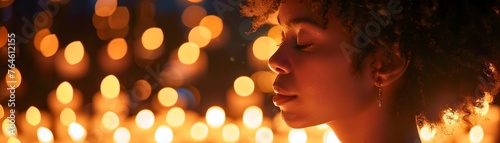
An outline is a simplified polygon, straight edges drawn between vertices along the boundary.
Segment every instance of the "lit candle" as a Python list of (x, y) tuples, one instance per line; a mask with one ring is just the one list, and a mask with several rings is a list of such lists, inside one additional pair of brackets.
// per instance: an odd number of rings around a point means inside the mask
[(155, 141), (158, 143), (168, 143), (172, 142), (172, 141), (174, 137), (174, 135), (172, 131), (169, 127), (165, 126), (161, 126), (159, 127), (158, 127), (155, 133)]
[(115, 143), (128, 143), (130, 141), (131, 137), (130, 133), (128, 129), (124, 127), (119, 127), (121, 128), (116, 129), (113, 135), (113, 139)]
[(47, 128), (43, 127), (39, 127), (37, 131), (37, 136), (40, 143), (53, 143), (54, 141), (53, 135), (52, 131), (51, 131)]
[(74, 142), (83, 143), (85, 140), (86, 135), (86, 131), (84, 127), (78, 123), (76, 122), (74, 122), (70, 124), (68, 128), (68, 132), (70, 136), (72, 141)]
[(66, 81), (65, 81), (60, 84), (59, 85), (56, 90), (49, 93), (48, 97), (48, 101), (47, 101), (52, 113), (57, 113), (61, 112), (64, 108), (68, 107), (77, 110), (81, 108), (82, 102), (83, 100), (81, 91), (77, 89), (72, 87), (70, 83)]
[(289, 131), (288, 138), (289, 142), (292, 143), (306, 143), (307, 141), (307, 135), (305, 130), (303, 129), (292, 129)]
[(190, 133), (191, 137), (193, 140), (198, 142), (203, 141), (207, 138), (209, 130), (207, 125), (205, 123), (201, 122), (194, 123), (190, 130)]

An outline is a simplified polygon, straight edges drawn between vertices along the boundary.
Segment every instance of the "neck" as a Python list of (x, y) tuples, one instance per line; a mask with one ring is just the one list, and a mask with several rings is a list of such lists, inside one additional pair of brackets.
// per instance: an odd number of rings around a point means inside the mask
[[(331, 121), (327, 123), (332, 129), (338, 137), (340, 141), (349, 143), (354, 142), (398, 142), (420, 142), (416, 125), (414, 117), (402, 117), (396, 114), (397, 112), (392, 111), (389, 109), (394, 109), (393, 106), (385, 104), (380, 107), (376, 105), (377, 103), (373, 102), (374, 104), (369, 107), (361, 113), (342, 119)], [(387, 103), (395, 103), (393, 102), (384, 102)]]

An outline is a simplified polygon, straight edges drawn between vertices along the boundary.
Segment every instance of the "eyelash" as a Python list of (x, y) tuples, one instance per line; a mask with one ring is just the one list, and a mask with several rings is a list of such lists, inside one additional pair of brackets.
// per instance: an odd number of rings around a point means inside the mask
[[(309, 44), (301, 45), (297, 44), (293, 47), (298, 50), (303, 50), (308, 48), (312, 46), (314, 44)], [(284, 43), (284, 36), (279, 44), (276, 45), (279, 47)]]

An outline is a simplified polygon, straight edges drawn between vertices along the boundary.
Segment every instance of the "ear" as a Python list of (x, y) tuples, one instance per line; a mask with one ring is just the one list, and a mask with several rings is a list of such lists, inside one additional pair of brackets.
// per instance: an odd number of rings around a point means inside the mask
[(373, 80), (375, 85), (378, 86), (384, 87), (392, 84), (403, 76), (409, 64), (409, 60), (405, 56), (404, 58), (400, 52), (399, 52), (397, 44), (390, 50), (385, 50), (387, 49), (377, 51), (372, 55), (374, 60), (372, 64), (372, 69), (374, 69)]

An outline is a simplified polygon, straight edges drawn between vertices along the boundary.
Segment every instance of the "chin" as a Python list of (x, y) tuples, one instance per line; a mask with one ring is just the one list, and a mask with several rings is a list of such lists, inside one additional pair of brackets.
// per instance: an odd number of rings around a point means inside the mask
[(288, 126), (292, 128), (304, 128), (317, 125), (322, 123), (315, 123), (311, 122), (311, 120), (298, 115), (285, 112), (281, 112), (281, 115), (284, 121), (287, 125)]

